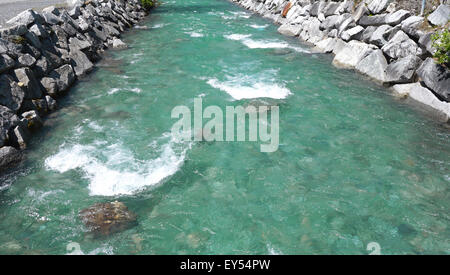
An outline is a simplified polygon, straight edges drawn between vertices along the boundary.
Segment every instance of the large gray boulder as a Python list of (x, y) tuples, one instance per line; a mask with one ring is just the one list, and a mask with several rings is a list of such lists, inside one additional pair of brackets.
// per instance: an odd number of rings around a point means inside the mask
[(75, 74), (73, 69), (71, 65), (67, 64), (66, 64), (58, 68), (51, 72), (49, 76), (54, 79), (55, 79), (56, 86), (58, 93), (67, 91), (72, 84), (74, 83), (75, 79)]
[(54, 96), (56, 97), (58, 94), (58, 88), (55, 79), (50, 77), (45, 77), (40, 80), (41, 84), (45, 89), (49, 95)]
[(92, 63), (88, 58), (82, 51), (76, 50), (70, 52), (70, 57), (72, 60), (72, 65), (76, 75), (78, 77), (82, 76), (88, 73), (93, 70), (94, 66)]
[(35, 22), (42, 22), (42, 17), (31, 9), (29, 9), (22, 12), (16, 16), (11, 19), (7, 21), (7, 24), (14, 25), (23, 25), (27, 27), (28, 27)]
[(25, 90), (25, 99), (34, 99), (41, 98), (43, 94), (42, 93), (41, 87), (36, 79), (32, 70), (28, 68), (19, 68), (14, 71), (14, 73), (19, 82), (18, 84)]
[(450, 6), (447, 4), (441, 4), (436, 10), (427, 17), (427, 19), (430, 23), (431, 24), (437, 26), (443, 26), (447, 24), (450, 19)]
[(345, 41), (356, 40), (360, 40), (362, 36), (364, 29), (363, 27), (358, 25), (358, 26), (352, 28), (345, 31), (341, 34), (341, 38)]
[(26, 119), (27, 121), (27, 127), (31, 130), (35, 130), (40, 128), (43, 126), (43, 122), (41, 118), (35, 110), (30, 110), (32, 111), (29, 111), (22, 113), (22, 117)]
[(391, 26), (387, 25), (383, 25), (376, 28), (376, 29), (372, 34), (368, 41), (372, 44), (373, 44), (379, 47), (382, 47), (388, 42), (390, 33), (393, 29)]
[(417, 69), (420, 65), (422, 61), (419, 57), (412, 55), (408, 56), (400, 59), (389, 64), (386, 69), (386, 82), (393, 84), (408, 83), (413, 82), (415, 77), (415, 73)]
[(427, 58), (420, 67), (417, 71), (417, 73), (421, 81), (436, 94), (442, 99), (450, 103), (450, 70), (443, 66), (438, 64), (431, 58)]
[(324, 53), (329, 53), (333, 52), (334, 49), (338, 39), (336, 38), (332, 38), (328, 37), (316, 43), (315, 44), (314, 51)]
[(15, 63), (13, 59), (6, 54), (0, 54), (0, 73), (2, 73), (9, 70), (14, 67)]
[(422, 33), (419, 29), (419, 26), (424, 22), (424, 18), (419, 16), (411, 16), (402, 21), (401, 26), (402, 31), (411, 36), (418, 39)]
[(352, 40), (345, 45), (336, 55), (333, 61), (333, 65), (338, 67), (349, 68), (354, 68), (360, 61), (371, 53), (376, 47), (365, 43), (354, 40)]
[(21, 151), (9, 146), (5, 146), (0, 148), (0, 171), (9, 168), (18, 163), (22, 160), (23, 156), (22, 152)]
[(6, 107), (0, 105), (0, 147), (4, 146), (7, 141), (8, 141), (9, 137), (9, 131), (19, 123), (19, 119), (13, 111)]
[(17, 111), (21, 108), (25, 95), (25, 91), (15, 82), (11, 76), (4, 74), (0, 76), (0, 105), (6, 106), (13, 111)]
[(391, 1), (392, 0), (372, 0), (368, 5), (367, 7), (372, 14), (378, 14), (386, 10), (386, 9), (389, 5)]
[(341, 17), (338, 15), (333, 15), (328, 17), (323, 21), (321, 22), (320, 27), (321, 30), (325, 30), (329, 31), (329, 30), (337, 28), (339, 26), (340, 20)]
[(436, 115), (439, 120), (443, 122), (448, 122), (450, 118), (450, 103), (444, 102), (440, 100), (428, 89), (420, 85), (420, 83), (416, 83), (412, 84), (399, 84), (392, 87), (395, 94), (400, 97), (410, 99), (422, 106), (424, 110), (427, 110)]
[(16, 146), (23, 150), (27, 148), (28, 143), (31, 137), (31, 134), (28, 128), (28, 121), (24, 118), (23, 118), (14, 129), (11, 136), (11, 142)]
[(422, 49), (406, 34), (400, 30), (389, 40), (389, 42), (382, 47), (383, 52), (390, 57), (394, 59), (405, 57), (410, 55), (421, 56), (423, 53)]
[(301, 25), (292, 25), (289, 23), (288, 23), (280, 26), (277, 31), (282, 34), (288, 36), (298, 36), (300, 33), (302, 29)]
[(371, 26), (378, 26), (386, 24), (387, 20), (386, 21), (387, 15), (385, 14), (381, 14), (383, 15), (379, 15), (369, 16), (365, 15), (360, 18), (358, 22), (358, 24), (364, 27)]
[(18, 66), (21, 67), (31, 67), (36, 63), (36, 59), (31, 55), (27, 53), (25, 54), (21, 54), (18, 58)]
[(381, 50), (374, 50), (366, 57), (361, 60), (356, 66), (356, 70), (362, 73), (379, 82), (384, 83), (386, 80), (386, 75), (385, 71), (388, 65), (386, 60)]
[(77, 38), (78, 37), (73, 37), (69, 39), (69, 47), (70, 51), (81, 50), (81, 51), (84, 50), (88, 49), (92, 47), (92, 43), (86, 40), (82, 40)]
[(387, 15), (386, 18), (386, 24), (388, 24), (394, 26), (398, 25), (399, 24), (404, 20), (410, 16), (412, 14), (408, 11), (404, 10), (399, 10), (395, 12)]

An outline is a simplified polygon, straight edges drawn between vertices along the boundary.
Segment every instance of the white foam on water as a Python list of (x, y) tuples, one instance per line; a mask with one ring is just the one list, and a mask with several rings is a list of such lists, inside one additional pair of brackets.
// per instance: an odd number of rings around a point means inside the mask
[(225, 38), (231, 40), (241, 41), (244, 45), (251, 49), (281, 49), (283, 48), (295, 50), (295, 51), (300, 52), (309, 53), (309, 51), (297, 46), (292, 46), (288, 43), (284, 41), (274, 40), (258, 40), (250, 39), (251, 35), (237, 34), (231, 34), (229, 35), (224, 35)]
[(167, 25), (168, 24), (161, 23), (160, 24), (156, 24), (150, 28), (154, 29), (161, 28)]
[(277, 81), (276, 70), (268, 70), (256, 75), (244, 75), (240, 74), (233, 76), (227, 76), (225, 81), (220, 81), (216, 78), (208, 78), (207, 83), (212, 87), (226, 92), (236, 100), (258, 98), (268, 98), (281, 99), (285, 98), (291, 94), (290, 90), (283, 85), (276, 82)]
[(61, 148), (56, 154), (49, 157), (45, 160), (45, 165), (47, 169), (62, 173), (79, 168), (83, 173), (85, 178), (89, 180), (89, 187), (90, 195), (108, 196), (125, 195), (130, 195), (140, 191), (146, 187), (156, 185), (177, 172), (184, 162), (186, 151), (191, 148), (191, 143), (185, 143), (177, 141), (169, 134), (165, 134), (161, 139), (169, 139), (169, 141), (160, 147), (160, 154), (157, 158), (144, 161), (136, 159), (132, 153), (120, 144), (114, 144), (101, 149), (91, 145), (85, 145), (77, 144), (68, 146), (63, 144)]
[(243, 40), (247, 38), (251, 37), (251, 34), (232, 34), (228, 35), (224, 35), (225, 38), (231, 40)]
[(201, 33), (197, 32), (184, 32), (189, 35), (190, 35), (190, 37), (196, 38), (203, 37), (205, 36)]
[(142, 89), (135, 87), (136, 88), (126, 89), (114, 88), (110, 89), (107, 93), (110, 95), (112, 95), (122, 91), (131, 92), (137, 93), (138, 94), (142, 92)]
[(255, 29), (264, 29), (268, 27), (269, 26), (268, 24), (264, 25), (263, 25), (252, 24), (248, 26)]

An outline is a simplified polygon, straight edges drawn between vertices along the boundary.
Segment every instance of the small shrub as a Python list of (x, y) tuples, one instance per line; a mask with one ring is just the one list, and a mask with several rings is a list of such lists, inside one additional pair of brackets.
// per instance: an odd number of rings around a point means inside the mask
[(148, 10), (154, 7), (156, 3), (156, 0), (140, 0), (141, 4), (144, 8), (144, 9)]
[(450, 64), (450, 33), (446, 28), (444, 31), (440, 32), (436, 32), (432, 37), (432, 42), (433, 42), (432, 46), (436, 49), (436, 53), (433, 56), (437, 61), (440, 64)]

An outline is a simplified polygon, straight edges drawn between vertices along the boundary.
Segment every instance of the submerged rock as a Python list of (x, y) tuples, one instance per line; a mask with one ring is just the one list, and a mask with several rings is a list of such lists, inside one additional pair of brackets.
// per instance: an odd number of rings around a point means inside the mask
[(137, 221), (136, 216), (134, 213), (128, 210), (124, 203), (116, 201), (112, 202), (94, 204), (94, 205), (81, 211), (80, 211), (79, 215), (82, 221), (89, 230), (92, 233), (97, 236), (107, 236), (111, 234), (125, 230), (135, 225)]

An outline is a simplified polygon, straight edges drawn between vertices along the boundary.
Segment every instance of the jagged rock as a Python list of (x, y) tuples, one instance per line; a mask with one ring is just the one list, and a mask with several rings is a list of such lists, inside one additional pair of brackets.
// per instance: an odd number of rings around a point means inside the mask
[(372, 14), (378, 14), (386, 10), (391, 0), (372, 0), (368, 5), (367, 7)]
[(49, 95), (53, 96), (57, 96), (58, 89), (57, 87), (56, 80), (52, 78), (48, 77), (45, 77), (41, 79), (41, 84), (46, 90)]
[(79, 17), (81, 13), (80, 10), (80, 6), (76, 6), (78, 5), (74, 6), (69, 12), (69, 15), (74, 19), (78, 18)]
[(336, 55), (333, 61), (333, 65), (340, 67), (349, 68), (354, 68), (360, 61), (371, 53), (376, 47), (365, 43), (353, 40), (347, 43)]
[(78, 77), (82, 76), (89, 72), (93, 70), (94, 65), (92, 63), (84, 53), (78, 50), (76, 50), (70, 52), (70, 56), (72, 60), (72, 65), (76, 75)]
[(408, 83), (413, 82), (415, 75), (416, 70), (420, 65), (422, 61), (419, 57), (412, 55), (405, 57), (400, 59), (389, 64), (386, 69), (386, 82), (393, 83), (391, 84)]
[(337, 39), (333, 38), (327, 38), (325, 39), (320, 41), (315, 44), (315, 46), (314, 50), (320, 52), (325, 53), (329, 53), (333, 52), (334, 49), (337, 42)]
[(322, 14), (323, 9), (325, 8), (326, 4), (324, 1), (316, 1), (318, 2), (314, 2), (311, 7), (310, 12), (309, 12), (311, 16), (315, 16), (316, 18), (321, 12)]
[(433, 32), (429, 32), (420, 36), (419, 43), (419, 44), (422, 48), (427, 50), (429, 53), (433, 55), (436, 51), (436, 50), (433, 46), (433, 44), (432, 37), (434, 33)]
[(443, 66), (438, 64), (431, 58), (427, 58), (420, 67), (417, 71), (417, 73), (421, 81), (436, 94), (445, 101), (450, 102), (450, 70)]
[(329, 2), (327, 6), (323, 9), (323, 13), (325, 16), (326, 17), (334, 15), (338, 10), (340, 6), (340, 3), (334, 2)]
[(41, 41), (39, 39), (33, 32), (27, 32), (24, 36), (32, 46), (37, 47), (35, 48), (41, 49), (42, 47)]
[(23, 86), (22, 87), (25, 91), (25, 99), (32, 99), (41, 98), (42, 96), (42, 91), (38, 81), (36, 79), (34, 75), (33, 71), (26, 67), (24, 68), (20, 68), (15, 70), (14, 73), (19, 82), (19, 86)]
[(111, 37), (112, 36), (118, 37), (120, 36), (120, 32), (114, 27), (111, 25), (107, 23), (105, 23), (104, 25), (103, 23), (105, 34), (106, 32), (107, 36)]
[(22, 152), (10, 146), (5, 146), (0, 148), (0, 171), (1, 171), (10, 167), (18, 163), (22, 160), (23, 156)]
[(113, 48), (118, 49), (122, 49), (127, 48), (127, 45), (121, 40), (117, 38), (114, 38), (112, 42)]
[(6, 28), (0, 29), (0, 35), (1, 37), (14, 36), (21, 36), (25, 34), (28, 30), (26, 25), (22, 24), (18, 24), (16, 25), (10, 26)]
[(430, 23), (431, 24), (437, 26), (443, 26), (447, 24), (450, 19), (450, 6), (447, 4), (441, 4), (436, 10), (427, 17), (427, 19)]
[(73, 70), (71, 65), (66, 64), (56, 69), (51, 72), (49, 76), (55, 80), (58, 93), (67, 91), (70, 86), (72, 85), (75, 80), (75, 74)]
[(6, 54), (1, 54), (0, 57), (0, 73), (2, 73), (9, 70), (14, 67), (15, 63), (13, 59)]
[(341, 38), (345, 41), (354, 40), (359, 40), (361, 39), (364, 28), (360, 26), (356, 26), (356, 27), (349, 29), (345, 31), (341, 34)]
[(36, 62), (36, 59), (34, 57), (27, 53), (27, 54), (20, 55), (18, 58), (18, 66), (21, 67), (29, 67), (33, 66)]
[(418, 83), (412, 84), (400, 84), (393, 86), (393, 90), (396, 95), (400, 97), (412, 99), (414, 101), (422, 105), (424, 108), (429, 110), (438, 116), (440, 120), (444, 122), (448, 122), (450, 118), (450, 103), (440, 101), (432, 92)]
[(81, 51), (84, 50), (88, 49), (92, 47), (92, 43), (86, 40), (81, 40), (75, 37), (73, 37), (69, 39), (69, 47), (70, 51), (81, 50)]
[(114, 201), (115, 202), (102, 203), (98, 203), (86, 209), (82, 210), (79, 214), (80, 218), (90, 232), (94, 233), (95, 236), (107, 236), (111, 234), (125, 230), (137, 224), (137, 218), (135, 214), (128, 210), (128, 209), (122, 202)]
[(49, 36), (48, 32), (44, 29), (40, 23), (35, 23), (37, 24), (33, 24), (29, 29), (29, 31), (33, 33), (38, 37), (47, 38)]
[(417, 28), (424, 22), (424, 18), (419, 16), (411, 16), (402, 21), (401, 26), (402, 31), (411, 36), (417, 38), (419, 38), (421, 34), (420, 30)]
[(40, 128), (43, 126), (43, 122), (40, 116), (34, 110), (30, 110), (32, 111), (24, 112), (21, 116), (27, 120), (27, 127), (32, 130), (35, 130)]
[(49, 6), (45, 8), (42, 11), (46, 13), (52, 13), (57, 16), (60, 16), (60, 10), (54, 6)]
[(63, 22), (62, 21), (57, 15), (56, 15), (52, 12), (47, 11), (43, 11), (42, 14), (42, 16), (47, 24), (51, 25), (55, 25)]
[(341, 2), (340, 6), (335, 13), (336, 14), (351, 13), (353, 10), (354, 5), (354, 1), (352, 0), (345, 0)]
[(384, 83), (386, 80), (386, 75), (385, 70), (388, 65), (386, 60), (381, 50), (374, 50), (366, 57), (361, 60), (356, 66), (356, 70), (366, 75), (379, 82)]
[(335, 44), (333, 50), (333, 54), (336, 55), (345, 48), (347, 47), (347, 42), (345, 42), (342, 40), (338, 38), (335, 39)]
[(353, 14), (354, 21), (358, 23), (362, 16), (363, 16), (369, 13), (369, 12), (365, 4), (363, 3), (361, 3), (357, 8), (355, 12)]
[(387, 15), (385, 14), (381, 14), (383, 15), (379, 15), (369, 16), (365, 15), (360, 18), (358, 22), (358, 24), (364, 27), (371, 26), (378, 26), (382, 25), (387, 24), (387, 19), (386, 21)]
[(57, 104), (56, 100), (54, 100), (51, 96), (47, 95), (46, 97), (45, 95), (45, 99), (49, 110), (51, 111), (55, 111), (57, 108)]
[(389, 40), (389, 42), (382, 47), (383, 52), (390, 57), (394, 59), (405, 57), (411, 55), (421, 56), (423, 53), (422, 49), (406, 34), (400, 30)]
[(339, 24), (340, 20), (340, 16), (336, 15), (333, 15), (328, 17), (323, 21), (321, 22), (320, 27), (321, 30), (325, 30), (329, 31), (329, 30), (337, 28)]
[(16, 145), (21, 149), (23, 150), (27, 148), (28, 141), (30, 140), (31, 134), (29, 130), (28, 129), (28, 121), (24, 118), (23, 118), (14, 129), (11, 138), (12, 143)]
[(6, 107), (0, 105), (0, 147), (4, 146), (7, 141), (8, 141), (9, 137), (8, 133), (10, 129), (14, 127), (19, 123), (19, 119), (13, 111)]
[(369, 42), (379, 47), (382, 47), (387, 43), (390, 31), (393, 29), (391, 26), (387, 25), (384, 25), (380, 26), (374, 31), (369, 39)]
[(50, 70), (50, 66), (45, 56), (41, 56), (37, 61), (35, 65), (34, 70), (37, 76), (40, 77), (41, 77), (47, 74)]
[(288, 23), (283, 25), (282, 25), (278, 28), (278, 32), (284, 35), (289, 36), (298, 36), (300, 33), (302, 29), (303, 28), (299, 25), (292, 25)]
[(48, 107), (47, 103), (45, 99), (32, 99), (31, 102), (33, 106), (30, 110), (34, 110), (38, 111), (39, 115), (43, 116), (44, 115), (48, 113)]
[(4, 74), (0, 76), (0, 105), (6, 106), (13, 111), (19, 110), (21, 106), (25, 96), (25, 92), (9, 75)]
[(370, 39), (375, 31), (377, 30), (377, 27), (373, 26), (369, 26), (367, 27), (366, 27), (362, 34), (361, 39), (362, 42), (369, 43)]
[(336, 29), (332, 29), (334, 30), (329, 31), (328, 36), (331, 38), (337, 38), (338, 34), (338, 30)]
[(398, 25), (399, 24), (404, 20), (410, 16), (412, 14), (408, 11), (404, 10), (399, 10), (395, 12), (387, 15), (386, 18), (386, 24), (388, 24), (394, 26)]
[(28, 27), (32, 24), (37, 21), (42, 23), (42, 20), (40, 16), (35, 12), (31, 9), (29, 9), (22, 12), (16, 16), (11, 19), (7, 21), (7, 24), (14, 25), (23, 25), (27, 27)]
[(342, 21), (343, 22), (339, 25), (338, 32), (340, 34), (344, 31), (350, 28), (352, 28), (356, 26), (356, 24), (353, 18), (350, 14), (348, 14), (348, 18)]

